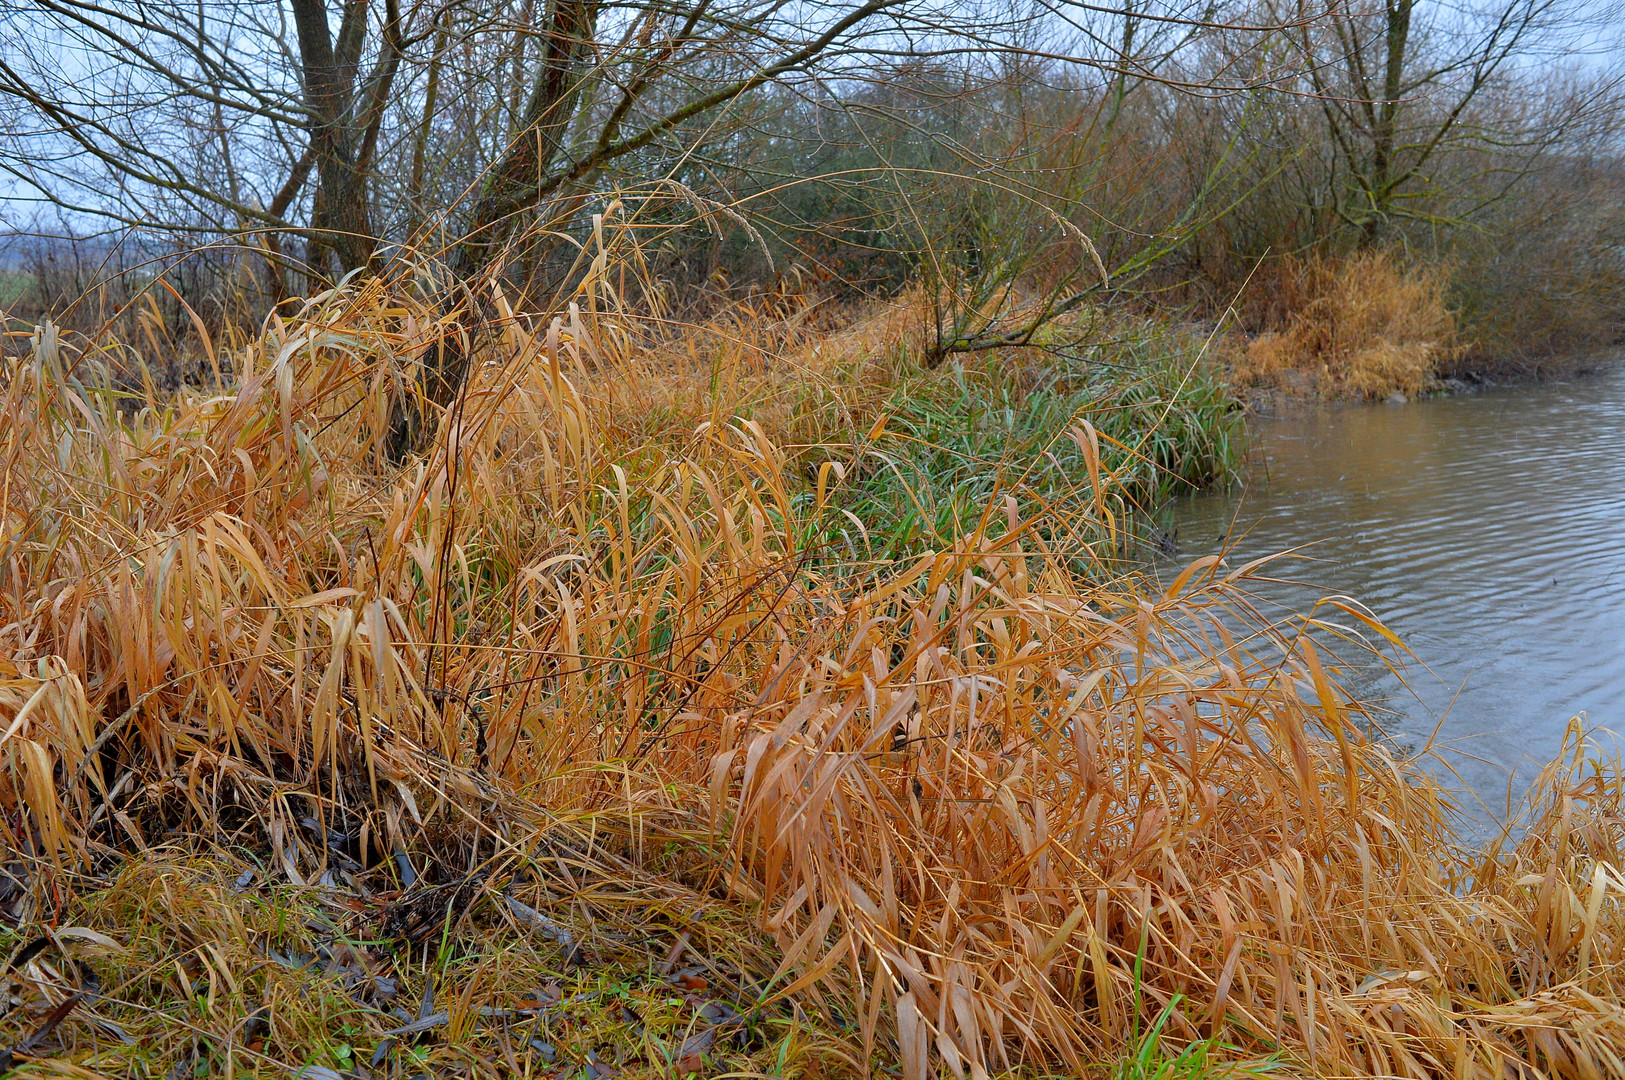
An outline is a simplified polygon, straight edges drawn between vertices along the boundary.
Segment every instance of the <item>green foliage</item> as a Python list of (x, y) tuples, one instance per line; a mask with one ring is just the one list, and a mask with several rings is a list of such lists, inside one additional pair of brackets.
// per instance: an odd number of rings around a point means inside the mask
[[(1061, 348), (989, 355), (905, 381), (893, 395), (886, 432), (869, 451), (861, 479), (848, 490), (844, 507), (866, 526), (871, 551), (895, 559), (973, 533), (984, 516), (990, 536), (1003, 532), (1000, 496), (1011, 494), (1077, 510), (1066, 515), (1071, 521), (1114, 522), (1127, 539), (1164, 498), (1229, 480), (1241, 460), (1241, 406), (1201, 354), (1200, 342), (1156, 323), (1140, 322), (1116, 328), (1116, 339), (1077, 351)], [(1088, 469), (1083, 421), (1098, 433), (1101, 479), (1099, 502)]]
[(1133, 1053), (1118, 1064), (1113, 1074), (1113, 1080), (1228, 1080), (1269, 1077), (1280, 1068), (1280, 1062), (1273, 1058), (1246, 1060), (1236, 1060), (1237, 1049), (1213, 1039), (1196, 1040), (1177, 1050), (1169, 1046), (1164, 1039), (1167, 1024), (1182, 999), (1176, 995), (1160, 1013), (1149, 1030), (1141, 1038)]

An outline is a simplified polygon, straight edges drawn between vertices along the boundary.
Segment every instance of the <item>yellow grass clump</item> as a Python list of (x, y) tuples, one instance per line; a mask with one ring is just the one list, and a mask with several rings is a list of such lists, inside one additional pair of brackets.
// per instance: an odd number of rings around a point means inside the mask
[[(1537, 788), (1523, 840), (1479, 854), (1459, 846), (1445, 796), (1427, 775), (1377, 741), (1309, 631), (1350, 640), (1386, 632), (1349, 601), (1273, 623), (1251, 603), (1255, 567), (1199, 559), (1170, 585), (1103, 571), (1090, 522), (1038, 502), (1000, 496), (955, 544), (894, 565), (837, 566), (828, 541), (864, 430), (788, 454), (759, 422), (704, 417), (681, 444), (635, 435), (624, 378), (655, 359), (622, 349), (607, 315), (528, 320), (501, 309), (469, 343), (474, 375), (421, 459), (401, 470), (380, 463), (388, 400), (459, 319), (380, 279), (323, 295), (272, 321), (211, 392), (132, 402), (87, 376), (96, 348), (40, 331), (1, 379), (0, 785), (13, 1001), (2, 1030), (19, 1058), (64, 1075), (285, 1075), (301, 1066), (403, 1076), (711, 1073), (978, 1077), (1107, 1071), (1161, 1015), (1170, 1044), (1212, 1043), (1215, 1061), (1275, 1057), (1288, 1075), (1484, 1078), (1625, 1076), (1625, 792), (1616, 763), (1591, 761), (1580, 735)], [(671, 401), (715, 395), (750, 354), (724, 348), (666, 368)], [(1092, 465), (1077, 482), (1104, 499), (1115, 482), (1085, 416), (1071, 430)]]
[(1291, 390), (1311, 387), (1324, 395), (1376, 400), (1398, 392), (1412, 396), (1430, 387), (1440, 366), (1454, 356), (1457, 348), (1456, 320), (1445, 301), (1447, 280), (1439, 268), (1405, 266), (1390, 252), (1366, 252), (1342, 260), (1319, 257), (1291, 264), (1284, 273), (1287, 315), (1284, 329), (1265, 333), (1250, 342), (1235, 365), (1235, 378), (1243, 385), (1276, 386)]

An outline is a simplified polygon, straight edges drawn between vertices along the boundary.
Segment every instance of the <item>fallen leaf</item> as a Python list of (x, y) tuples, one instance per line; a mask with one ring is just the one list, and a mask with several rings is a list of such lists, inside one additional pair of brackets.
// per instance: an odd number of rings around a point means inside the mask
[(700, 1017), (714, 1025), (728, 1024), (740, 1018), (740, 1013), (733, 1007), (725, 1002), (715, 1001), (707, 1001), (699, 1011)]
[(79, 1003), (86, 996), (81, 992), (74, 992), (53, 1009), (43, 1023), (14, 1049), (0, 1051), (0, 1077), (12, 1070), (17, 1064), (16, 1060), (18, 1056), (26, 1057), (31, 1055), (33, 1050), (41, 1044)]
[(574, 938), (568, 929), (534, 909), (510, 896), (504, 896), (505, 904), (519, 924), (552, 939), (568, 950), (574, 945)]
[(715, 1027), (709, 1027), (688, 1037), (679, 1048), (675, 1063), (676, 1070), (681, 1073), (692, 1073), (701, 1071), (705, 1067), (704, 1058), (714, 1046), (717, 1037)]
[(381, 1033), (383, 1037), (388, 1038), (419, 1033), (449, 1023), (449, 1011), (439, 1011), (419, 1018), (401, 1026)]
[(78, 939), (118, 952), (126, 951), (124, 947), (109, 936), (88, 928), (76, 926), (70, 926), (54, 930), (56, 937)]

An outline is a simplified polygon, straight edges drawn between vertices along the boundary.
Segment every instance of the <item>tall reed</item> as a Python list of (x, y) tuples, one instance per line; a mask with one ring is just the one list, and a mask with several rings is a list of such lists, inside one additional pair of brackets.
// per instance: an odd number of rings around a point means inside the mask
[(1375, 400), (1397, 393), (1413, 395), (1428, 389), (1459, 354), (1456, 317), (1446, 304), (1450, 278), (1444, 267), (1406, 265), (1395, 252), (1377, 251), (1336, 258), (1325, 256), (1287, 260), (1281, 265), (1270, 302), (1282, 324), (1252, 339), (1236, 366), (1236, 378), (1244, 384), (1281, 385), (1288, 389), (1314, 388), (1324, 396), (1342, 396)]
[[(1455, 838), (1449, 801), (1428, 775), (1377, 741), (1308, 632), (1377, 639), (1387, 631), (1349, 601), (1272, 623), (1251, 598), (1259, 569), (1202, 558), (1166, 586), (1116, 566), (1104, 515), (1141, 459), (1110, 456), (1086, 407), (1064, 425), (1081, 465), (1064, 499), (998, 482), (940, 544), (854, 568), (829, 554), (858, 452), (884, 430), (872, 391), (841, 384), (809, 359), (796, 379), (874, 425), (787, 449), (763, 421), (720, 410), (742, 370), (767, 363), (746, 343), (690, 368), (708, 389), (672, 387), (665, 400), (715, 403), (680, 442), (658, 442), (626, 404), (656, 391), (626, 380), (654, 365), (611, 310), (528, 320), (502, 308), (479, 328), (378, 278), (319, 296), (271, 321), (210, 390), (132, 400), (96, 377), (100, 346), (40, 330), (0, 384), (5, 462), (0, 597), (0, 820), (33, 885), (32, 919), (160, 842), (261, 851), (269, 872), (295, 885), (335, 881), (336, 857), (311, 828), (352, 837), (360, 878), (416, 864), (425, 881), (494, 896), (561, 854), (668, 912), (721, 908), (761, 940), (758, 1009), (785, 1002), (911, 1077), (1101, 1067), (1155, 1024), (1175, 1044), (1209, 1037), (1316, 1075), (1467, 1077), (1622, 1075), (1625, 795), (1617, 763), (1592, 761), (1581, 737), (1540, 782), (1522, 841), (1474, 855)], [(416, 367), (445, 334), (467, 334), (475, 372), (420, 461), (396, 471), (381, 458), (391, 396), (410, 393)]]

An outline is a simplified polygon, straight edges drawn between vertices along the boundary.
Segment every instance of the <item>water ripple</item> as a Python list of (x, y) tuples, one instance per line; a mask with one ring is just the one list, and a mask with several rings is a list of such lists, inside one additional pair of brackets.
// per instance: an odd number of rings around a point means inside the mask
[[(1370, 606), (1417, 654), (1404, 683), (1378, 665), (1366, 665), (1355, 687), (1395, 709), (1401, 737), (1420, 744), (1432, 732), (1456, 752), (1450, 764), (1488, 803), (1502, 805), (1510, 779), (1516, 791), (1557, 751), (1571, 716), (1584, 712), (1591, 724), (1625, 732), (1625, 370), (1560, 385), (1503, 391), (1398, 407), (1328, 407), (1262, 420), (1254, 426), (1256, 463), (1244, 492), (1180, 501), (1173, 510), (1180, 563), (1217, 550), (1233, 536), (1230, 563), (1306, 545), (1305, 558), (1277, 571), (1314, 591), (1349, 594)], [(1309, 593), (1279, 586), (1266, 593), (1275, 602), (1301, 605)]]

